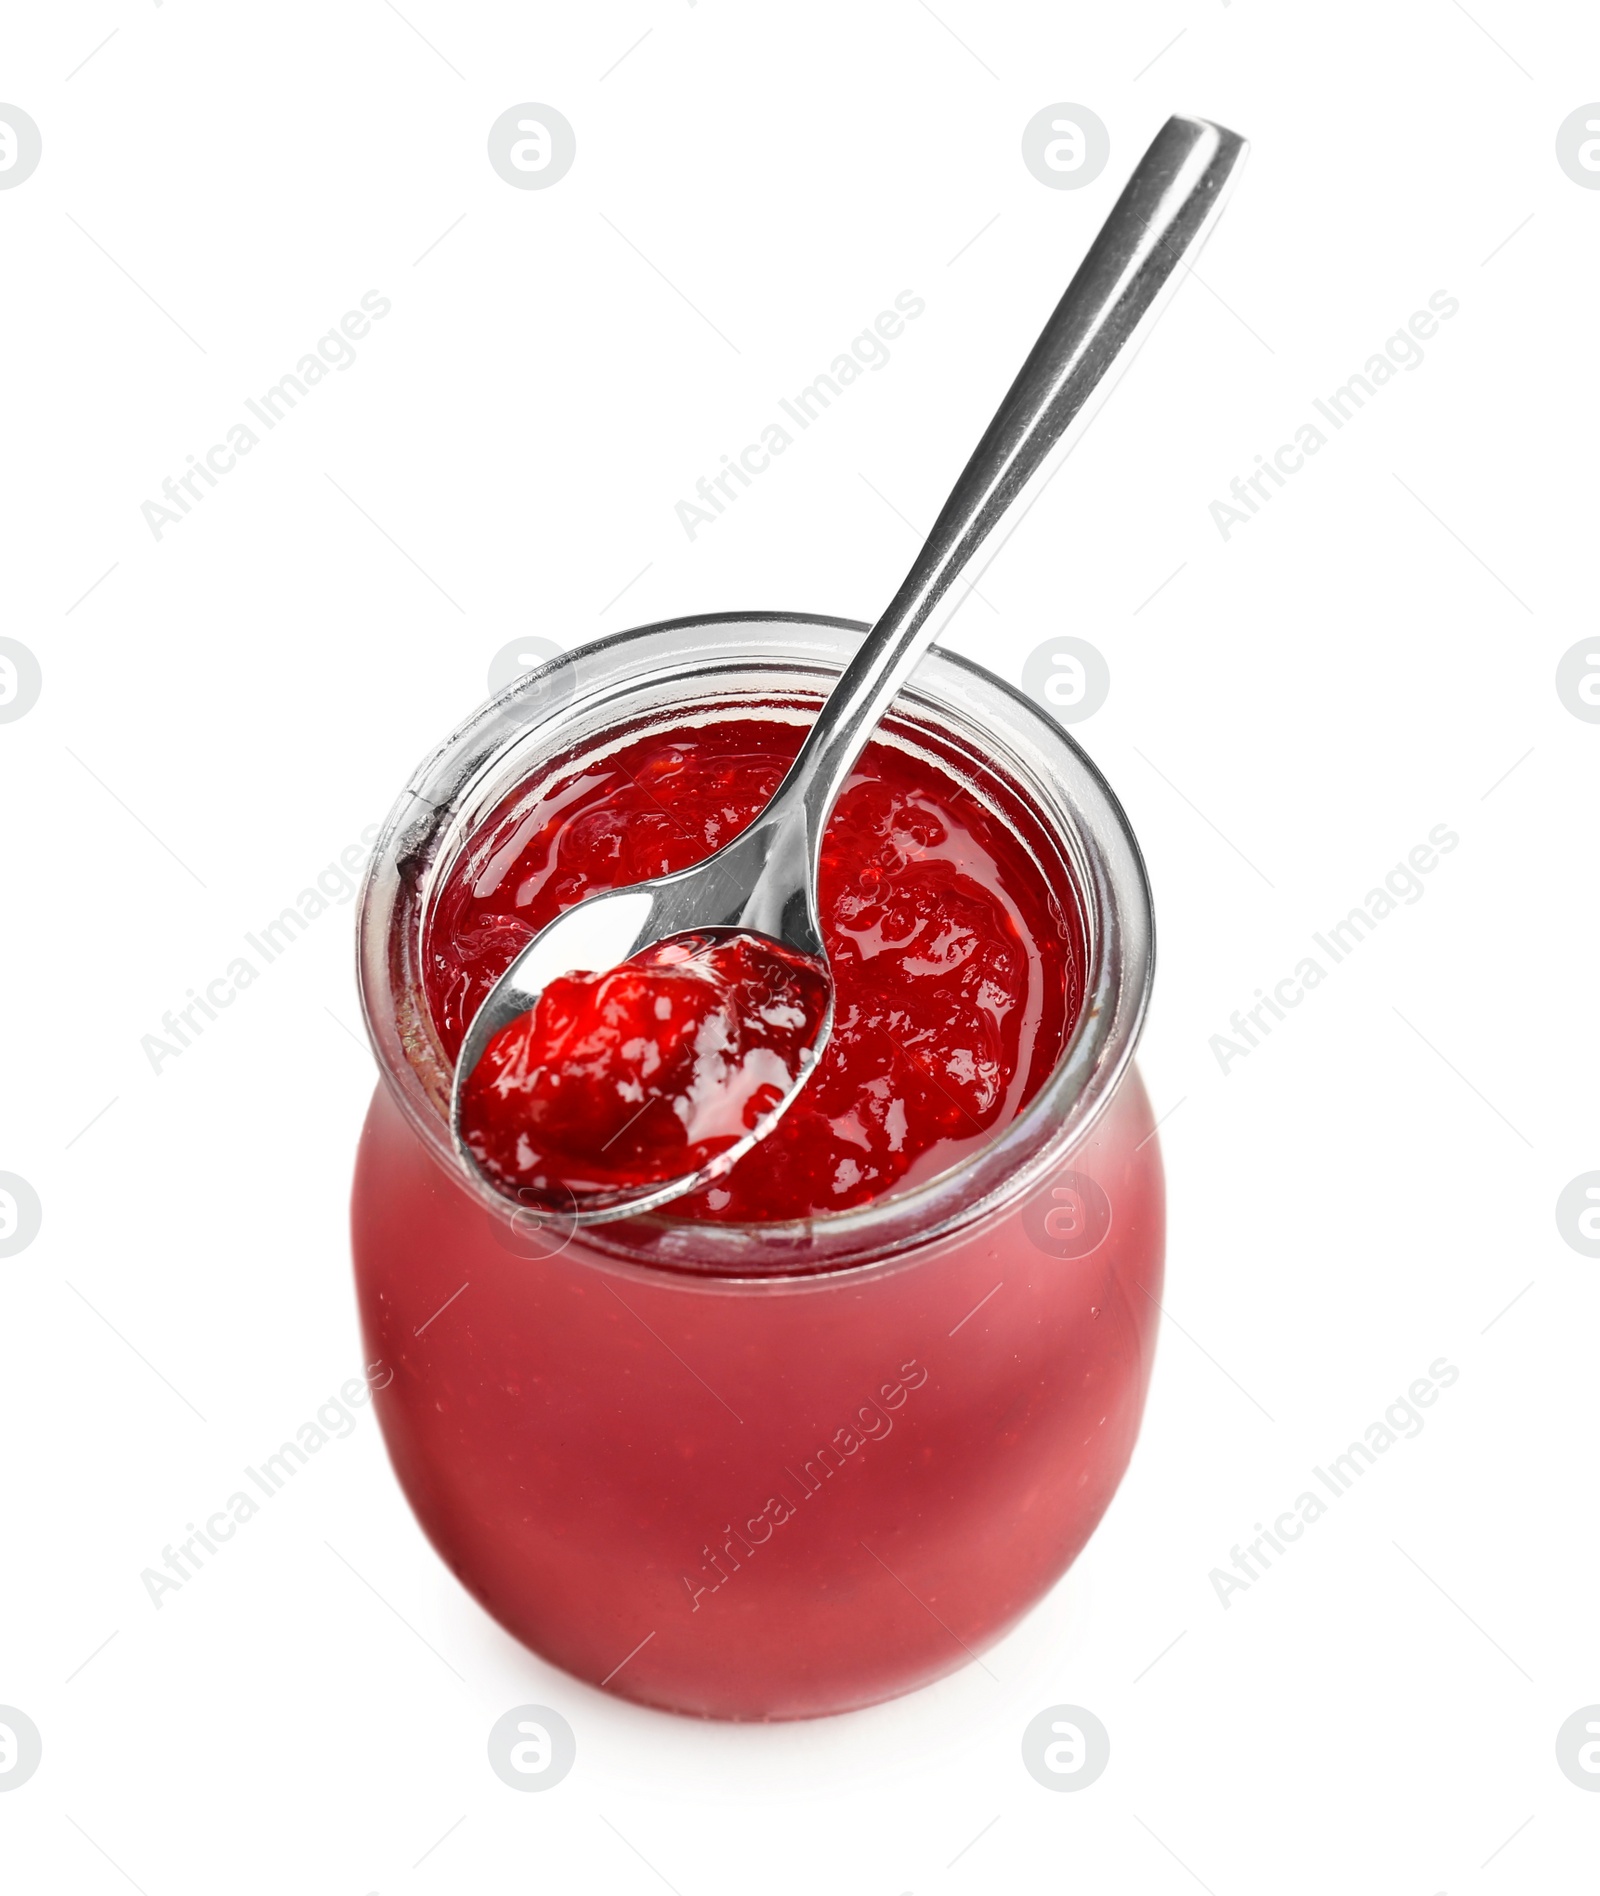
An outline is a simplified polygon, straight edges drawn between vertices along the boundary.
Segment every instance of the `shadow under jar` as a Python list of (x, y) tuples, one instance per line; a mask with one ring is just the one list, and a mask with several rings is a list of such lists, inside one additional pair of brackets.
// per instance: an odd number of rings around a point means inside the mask
[(428, 1002), (428, 929), (454, 866), (514, 818), (520, 787), (645, 736), (727, 716), (806, 723), (867, 628), (833, 619), (751, 613), (681, 621), (623, 633), (528, 674), (459, 729), (415, 775), (380, 836), (362, 899), (359, 953), (364, 1009), (382, 1073), (358, 1152), (353, 1199), (354, 1267), (368, 1358), (390, 1372), (373, 1397), (397, 1477), (429, 1539), (475, 1599), (521, 1642), (577, 1677), (643, 1703), (706, 1717), (776, 1720), (844, 1712), (918, 1688), (966, 1663), (1011, 1629), (1069, 1567), (1105, 1511), (1132, 1454), (1152, 1366), (1164, 1248), (1163, 1176), (1149, 1105), (1131, 1060), (1152, 980), (1152, 913), (1141, 859), (1119, 804), (1078, 747), (1027, 699), (977, 666), (934, 648), (884, 723), (880, 739), (933, 766), (1020, 840), (1079, 945), (1084, 993), (1061, 1051), (1015, 1116), (869, 1203), (782, 1222), (720, 1222), (664, 1213), (580, 1230), (498, 1199), (453, 1153), (446, 1121), (452, 1062)]

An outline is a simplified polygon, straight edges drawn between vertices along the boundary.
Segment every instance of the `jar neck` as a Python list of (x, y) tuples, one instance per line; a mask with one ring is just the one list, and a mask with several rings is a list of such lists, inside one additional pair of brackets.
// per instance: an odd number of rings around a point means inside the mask
[[(934, 648), (882, 727), (885, 740), (921, 751), (1026, 838), (1048, 883), (1078, 900), (1087, 954), (1085, 998), (1077, 1023), (1055, 1066), (1019, 1112), (958, 1164), (851, 1210), (780, 1224), (716, 1224), (657, 1215), (583, 1230), (582, 1250), (658, 1268), (740, 1280), (837, 1272), (904, 1255), (1004, 1210), (1083, 1139), (1109, 1101), (1138, 1040), (1153, 970), (1153, 924), (1144, 867), (1120, 805), (1076, 744), (1022, 695), (970, 662)], [(868, 628), (851, 622), (791, 615), (722, 615), (641, 628), (577, 650), (526, 675), (468, 719), (415, 773), (380, 835), (363, 890), (359, 929), (362, 1003), (383, 1079), (432, 1156), (492, 1216), (508, 1218), (513, 1209), (457, 1158), (446, 1119), (451, 1071), (427, 1007), (421, 970), (424, 928), (438, 885), (469, 840), (520, 785), (648, 734), (719, 716), (758, 715), (808, 720)]]

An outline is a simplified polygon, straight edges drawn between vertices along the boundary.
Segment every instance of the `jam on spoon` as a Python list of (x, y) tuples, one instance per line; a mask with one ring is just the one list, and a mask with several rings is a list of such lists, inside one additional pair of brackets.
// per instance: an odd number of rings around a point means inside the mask
[(739, 932), (717, 936), (687, 934), (656, 943), (613, 970), (562, 975), (546, 984), (535, 1006), (495, 1034), (466, 1084), (460, 1113), (463, 1137), (479, 1167), (502, 1187), (548, 1197), (633, 1186), (702, 1170), (787, 1104), (830, 1005), (830, 982), (815, 962), (760, 936)]

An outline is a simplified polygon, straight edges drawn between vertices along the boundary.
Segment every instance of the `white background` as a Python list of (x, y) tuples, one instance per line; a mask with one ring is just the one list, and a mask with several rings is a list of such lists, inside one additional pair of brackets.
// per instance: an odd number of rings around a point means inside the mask
[[(2, 633), (38, 656), (44, 694), (0, 735), (6, 845), (0, 1165), (37, 1189), (43, 1232), (0, 1266), (0, 1695), (43, 1731), (44, 1765), (0, 1804), (6, 1887), (71, 1892), (801, 1891), (1560, 1892), (1592, 1889), (1600, 1806), (1556, 1767), (1557, 1727), (1600, 1696), (1593, 1485), (1599, 1268), (1557, 1233), (1557, 1193), (1596, 1166), (1593, 798), (1599, 732), (1556, 696), (1558, 658), (1594, 630), (1595, 237), (1600, 201), (1556, 164), (1557, 125), (1600, 92), (1600, 17), (1580, 5), (1157, 3), (1114, 8), (906, 0), (782, 9), (658, 0), (603, 7), (105, 1), (12, 12), (0, 90), (43, 128), (40, 169), (0, 199)], [(707, 1727), (614, 1702), (523, 1653), (476, 1609), (419, 1536), (368, 1414), (159, 1612), (139, 1576), (360, 1367), (344, 1227), (349, 1164), (373, 1077), (353, 998), (349, 905), (327, 914), (196, 1044), (154, 1074), (139, 1042), (383, 813), (419, 756), (482, 697), (492, 654), (528, 633), (569, 645), (646, 619), (747, 606), (874, 614), (1146, 140), (1174, 108), (1210, 113), (1255, 141), (1232, 209), (1152, 341), (946, 639), (1011, 679), (1050, 636), (1088, 637), (1109, 660), (1110, 700), (1077, 731), (1128, 806), (1157, 890), (1162, 965), (1142, 1055), (1171, 1170), (1170, 1302), (1142, 1444), (1109, 1517), (1072, 1573), (988, 1663), (881, 1710), (790, 1728)], [(727, 515), (689, 541), (672, 510), (906, 288), (927, 312)], [(1442, 1355), (1460, 1381), (1270, 1574), (1222, 1607), (1208, 1576)], [(1208, 1043), (1440, 822), (1461, 845), (1289, 1021), (1224, 1076)], [(393, 312), (183, 523), (154, 539), (139, 509), (375, 287)], [(1441, 289), (1461, 311), (1250, 523), (1224, 541), (1207, 511)], [(512, 190), (485, 159), (489, 123), (524, 99), (555, 105), (577, 129), (577, 164), (554, 189)], [(1111, 1732), (1111, 1767), (1077, 1795), (1044, 1790), (1021, 1767), (1022, 1727), (1062, 1701), (1091, 1707)], [(527, 1700), (571, 1719), (577, 1767), (546, 1795), (516, 1795), (485, 1764), (487, 1728)], [(1021, 127), (1054, 101), (1090, 106), (1110, 127), (1111, 163), (1084, 189), (1047, 190), (1021, 162)]]

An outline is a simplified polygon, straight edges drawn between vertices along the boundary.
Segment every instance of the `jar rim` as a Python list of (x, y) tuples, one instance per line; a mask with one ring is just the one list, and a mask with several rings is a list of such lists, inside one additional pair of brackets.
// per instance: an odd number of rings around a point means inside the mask
[[(855, 1207), (788, 1223), (746, 1224), (671, 1219), (670, 1212), (582, 1229), (577, 1245), (598, 1264), (634, 1265), (658, 1281), (664, 1271), (720, 1284), (821, 1279), (882, 1268), (1013, 1204), (1086, 1137), (1109, 1103), (1132, 1057), (1148, 1006), (1154, 967), (1154, 913), (1143, 859), (1123, 809), (1099, 771), (1069, 733), (1016, 688), (972, 661), (935, 644), (897, 698), (890, 717), (982, 741), (974, 754), (1029, 805), (1066, 855), (1083, 911), (1087, 967), (1080, 1017), (1050, 1072), (1022, 1109), (987, 1141), (943, 1171)], [(514, 785), (568, 750), (581, 725), (601, 736), (624, 709), (650, 712), (650, 693), (689, 682), (700, 686), (766, 665), (824, 692), (870, 627), (834, 616), (764, 611), (695, 615), (635, 627), (575, 648), (523, 674), (459, 725), (417, 768), (388, 815), (366, 869), (358, 920), (358, 974), (365, 1024), (384, 1083), (433, 1157), (492, 1214), (509, 1221), (516, 1210), (459, 1160), (447, 1132), (450, 1067), (437, 1038), (421, 981), (423, 934), (440, 879), (474, 829)]]

